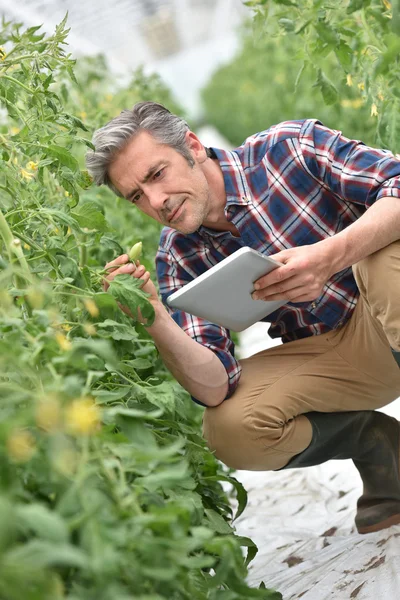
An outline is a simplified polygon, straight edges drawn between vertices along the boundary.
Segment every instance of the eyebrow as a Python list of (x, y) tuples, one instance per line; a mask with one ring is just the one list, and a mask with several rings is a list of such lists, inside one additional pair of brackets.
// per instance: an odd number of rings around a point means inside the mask
[[(144, 177), (141, 182), (142, 184), (147, 183), (147, 181), (151, 178), (153, 174), (157, 172), (164, 161), (158, 161), (156, 164), (150, 167), (147, 173)], [(135, 187), (126, 197), (126, 199), (129, 200), (138, 193), (139, 189)]]

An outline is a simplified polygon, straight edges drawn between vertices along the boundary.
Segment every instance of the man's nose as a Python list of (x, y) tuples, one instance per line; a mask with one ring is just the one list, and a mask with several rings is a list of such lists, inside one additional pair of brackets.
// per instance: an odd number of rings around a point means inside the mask
[(150, 205), (153, 209), (158, 211), (163, 208), (166, 203), (168, 199), (168, 195), (159, 188), (153, 187), (152, 189), (148, 190), (146, 194)]

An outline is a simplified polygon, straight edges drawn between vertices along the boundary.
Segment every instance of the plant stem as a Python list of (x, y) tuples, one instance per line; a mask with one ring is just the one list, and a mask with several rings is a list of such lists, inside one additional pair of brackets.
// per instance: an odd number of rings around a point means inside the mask
[(87, 258), (87, 248), (86, 246), (87, 236), (88, 235), (84, 234), (82, 236), (79, 250), (80, 256), (79, 266), (82, 268), (86, 266)]
[(0, 78), (1, 77), (14, 83), (18, 85), (26, 91), (31, 95), (33, 92), (33, 90), (28, 87), (17, 79), (11, 76), (3, 74), (0, 74)]

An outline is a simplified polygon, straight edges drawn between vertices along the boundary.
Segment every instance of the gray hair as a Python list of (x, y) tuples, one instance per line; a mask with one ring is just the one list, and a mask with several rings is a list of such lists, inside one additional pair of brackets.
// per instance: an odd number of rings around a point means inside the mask
[(143, 130), (153, 135), (156, 140), (175, 149), (193, 166), (194, 162), (186, 142), (185, 135), (189, 128), (188, 124), (181, 118), (173, 114), (161, 104), (149, 101), (136, 103), (132, 110), (125, 109), (120, 114), (94, 133), (93, 142), (96, 150), (86, 153), (86, 164), (89, 172), (98, 186), (105, 184), (119, 197), (124, 197), (115, 187), (109, 178), (108, 171), (113, 161), (118, 154), (136, 134)]

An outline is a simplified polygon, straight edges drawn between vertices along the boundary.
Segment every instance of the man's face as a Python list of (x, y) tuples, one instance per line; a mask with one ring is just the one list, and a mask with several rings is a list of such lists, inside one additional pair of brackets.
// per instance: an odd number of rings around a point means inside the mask
[(204, 221), (210, 209), (210, 196), (209, 185), (202, 167), (206, 157), (204, 149), (192, 131), (187, 133), (187, 144), (194, 161), (194, 167), (190, 166), (185, 158), (174, 149), (159, 142), (146, 131), (140, 131), (116, 157), (109, 169), (109, 177), (116, 188), (143, 212), (161, 223), (184, 233), (191, 233), (197, 230)]

